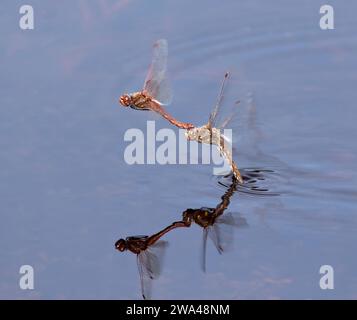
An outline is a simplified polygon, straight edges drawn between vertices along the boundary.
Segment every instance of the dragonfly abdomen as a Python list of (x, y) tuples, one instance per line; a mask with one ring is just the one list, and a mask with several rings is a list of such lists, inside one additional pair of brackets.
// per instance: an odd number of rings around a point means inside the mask
[(232, 157), (232, 155), (230, 149), (227, 145), (228, 143), (222, 138), (220, 143), (219, 146), (220, 153), (223, 155), (228, 162), (230, 166), (234, 176), (237, 180), (239, 183), (243, 183), (243, 179), (237, 166)]

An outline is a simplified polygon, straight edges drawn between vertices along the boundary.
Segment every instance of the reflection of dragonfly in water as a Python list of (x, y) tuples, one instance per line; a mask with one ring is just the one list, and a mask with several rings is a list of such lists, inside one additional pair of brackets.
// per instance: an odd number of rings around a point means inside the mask
[(180, 128), (186, 129), (193, 128), (192, 124), (180, 122), (175, 119), (169, 114), (165, 110), (163, 106), (171, 103), (172, 97), (172, 92), (167, 77), (166, 71), (167, 67), (168, 45), (166, 39), (162, 39), (155, 42), (153, 48), (153, 58), (145, 81), (143, 90), (129, 94), (123, 94), (119, 99), (120, 104), (126, 107), (130, 107), (137, 110), (151, 110), (158, 113), (172, 124)]
[(160, 239), (166, 234), (175, 228), (184, 227), (191, 227), (193, 221), (203, 228), (203, 238), (202, 267), (205, 272), (206, 249), (207, 237), (209, 236), (220, 254), (227, 250), (229, 245), (233, 243), (233, 227), (247, 226), (247, 221), (242, 217), (234, 215), (225, 212), (230, 203), (230, 199), (237, 189), (238, 184), (237, 180), (232, 179), (232, 183), (221, 198), (221, 202), (214, 208), (203, 207), (199, 209), (188, 209), (182, 213), (182, 220), (174, 222), (170, 225), (152, 236), (132, 236), (125, 239), (119, 239), (115, 244), (116, 249), (122, 252), (128, 250), (137, 255), (137, 262), (140, 278), (142, 295), (144, 299), (150, 298), (151, 286), (151, 280), (157, 278), (161, 271), (161, 263), (164, 250), (167, 246), (167, 242)]
[(161, 260), (165, 249), (167, 245), (167, 242), (159, 239), (164, 235), (175, 228), (182, 227), (188, 227), (185, 223), (181, 221), (173, 223), (169, 226), (155, 234), (151, 236), (132, 236), (125, 239), (119, 239), (115, 244), (116, 249), (122, 252), (128, 250), (136, 254), (137, 256), (137, 262), (140, 278), (142, 294), (143, 298), (146, 299), (150, 298), (151, 286), (151, 280), (152, 280), (158, 277), (161, 271)]
[(217, 102), (213, 110), (210, 115), (208, 123), (203, 126), (190, 129), (185, 132), (186, 138), (189, 140), (193, 140), (202, 143), (209, 144), (217, 146), (221, 154), (228, 162), (235, 178), (239, 183), (243, 184), (243, 179), (237, 166), (232, 157), (232, 149), (230, 144), (228, 140), (221, 132), (233, 118), (234, 114), (227, 118), (223, 122), (220, 126), (216, 126), (216, 124), (220, 110), (220, 106), (222, 101), (225, 84), (229, 74), (226, 73), (223, 81), (221, 87)]
[(232, 184), (221, 198), (223, 200), (214, 208), (203, 207), (199, 209), (188, 209), (183, 212), (183, 220), (186, 224), (186, 226), (190, 226), (192, 222), (194, 222), (203, 228), (203, 240), (202, 263), (202, 268), (205, 272), (206, 256), (206, 250), (207, 236), (209, 236), (213, 242), (218, 252), (222, 254), (228, 247), (232, 243), (233, 227), (246, 226), (247, 224), (246, 220), (241, 217), (235, 217), (230, 213), (223, 214), (230, 204), (230, 199), (237, 188), (237, 181), (233, 180)]

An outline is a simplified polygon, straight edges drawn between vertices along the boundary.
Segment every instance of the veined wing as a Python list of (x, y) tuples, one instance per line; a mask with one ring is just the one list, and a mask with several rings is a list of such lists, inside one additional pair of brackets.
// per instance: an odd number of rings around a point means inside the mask
[(217, 222), (215, 222), (210, 228), (209, 226), (208, 235), (213, 242), (219, 254), (222, 254), (223, 252), (223, 248), (221, 242), (219, 229), (217, 225)]
[(153, 55), (151, 64), (147, 75), (145, 81), (144, 86), (144, 90), (152, 97), (156, 100), (165, 105), (170, 104), (172, 100), (172, 91), (167, 76), (167, 68), (168, 48), (168, 44), (166, 39), (160, 39), (154, 43), (153, 48)]
[[(235, 109), (233, 110), (232, 110), (230, 115), (225, 118), (219, 126), (222, 129), (227, 128), (227, 125), (231, 123), (237, 116), (237, 108), (233, 108)], [(235, 106), (236, 107), (240, 102), (241, 101), (236, 101)]]
[(151, 295), (151, 279), (147, 277), (146, 273), (144, 271), (144, 260), (143, 255), (144, 251), (137, 255), (137, 263), (139, 274), (140, 279), (141, 291), (143, 299), (150, 299)]
[(258, 145), (261, 139), (262, 135), (260, 131), (259, 124), (256, 119), (256, 107), (253, 101), (249, 101), (252, 99), (244, 99), (241, 103), (236, 103), (232, 108), (230, 115), (220, 126), (221, 129), (231, 129), (231, 139), (229, 139), (232, 146), (233, 151), (236, 149), (241, 151), (244, 154), (252, 154), (256, 153)]
[(160, 240), (155, 243), (145, 250), (138, 254), (137, 259), (138, 266), (141, 284), (142, 294), (145, 299), (150, 299), (151, 295), (151, 281), (157, 278), (161, 272), (161, 265), (165, 248), (167, 247), (167, 242)]
[(211, 113), (209, 117), (208, 126), (209, 129), (216, 127), (218, 115), (221, 107), (223, 96), (224, 91), (227, 79), (228, 79), (229, 75), (229, 73), (227, 72), (224, 77), (219, 93), (216, 104), (215, 104), (214, 108)]
[(227, 252), (231, 247), (233, 245), (234, 227), (244, 227), (248, 226), (246, 219), (237, 214), (233, 215), (230, 211), (218, 217), (212, 227), (212, 231), (210, 237), (219, 253)]

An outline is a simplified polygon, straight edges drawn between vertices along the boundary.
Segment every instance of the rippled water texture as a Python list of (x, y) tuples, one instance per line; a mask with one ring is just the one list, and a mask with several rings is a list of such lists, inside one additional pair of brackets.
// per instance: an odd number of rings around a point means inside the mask
[[(206, 273), (201, 271), (202, 228), (196, 225), (171, 231), (164, 239), (168, 242), (161, 277), (153, 282), (152, 297), (160, 299), (228, 299), (357, 298), (356, 261), (356, 198), (357, 147), (356, 140), (357, 26), (355, 1), (328, 1), (335, 9), (335, 30), (322, 31), (319, 27), (321, 1), (194, 1), (141, 1), (137, 0), (65, 1), (58, 2), (32, 1), (35, 12), (35, 30), (23, 31), (18, 26), (20, 1), (5, 0), (1, 5), (0, 20), (0, 186), (1, 208), (0, 241), (0, 297), (32, 299), (85, 298), (140, 299), (140, 286), (135, 256), (128, 252), (120, 253), (114, 249), (115, 240), (128, 236), (155, 233), (181, 218), (187, 208), (215, 208), (230, 185), (230, 176), (212, 176), (212, 165), (127, 165), (123, 156), (127, 144), (123, 138), (127, 129), (136, 128), (146, 131), (146, 120), (156, 120), (156, 130), (170, 125), (152, 113), (125, 109), (117, 105), (121, 93), (138, 90), (142, 87), (151, 55), (152, 42), (165, 37), (169, 44), (169, 71), (174, 91), (174, 101), (167, 109), (178, 119), (200, 125), (205, 123), (214, 104), (224, 72), (230, 71), (231, 75), (224, 102), (228, 105), (240, 99), (242, 115), (239, 120), (234, 156), (247, 183), (232, 194), (227, 212), (238, 216), (246, 222), (245, 228), (235, 228), (230, 250), (220, 255), (211, 241), (207, 241)], [(25, 291), (19, 289), (19, 267), (25, 264), (33, 266), (35, 273), (35, 290)], [(327, 264), (334, 268), (335, 290), (321, 290), (319, 268)]]

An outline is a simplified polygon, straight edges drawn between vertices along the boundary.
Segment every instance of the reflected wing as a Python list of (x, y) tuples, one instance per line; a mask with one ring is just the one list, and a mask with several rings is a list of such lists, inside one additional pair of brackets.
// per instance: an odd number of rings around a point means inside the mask
[(248, 225), (245, 218), (238, 215), (234, 215), (229, 212), (218, 217), (212, 227), (212, 232), (209, 234), (218, 252), (222, 253), (230, 249), (233, 243), (234, 227), (243, 227)]
[(239, 215), (241, 214), (235, 213), (234, 215), (230, 212), (228, 212), (224, 214), (217, 218), (215, 223), (217, 223), (220, 225), (230, 225), (236, 227), (244, 227), (248, 226), (248, 224), (245, 218), (241, 216)]
[(144, 251), (137, 255), (137, 263), (139, 274), (141, 287), (141, 291), (143, 299), (150, 299), (151, 295), (151, 282), (150, 278), (148, 278), (146, 273), (144, 271), (144, 260), (143, 254), (146, 252)]
[(150, 299), (151, 295), (151, 280), (156, 279), (161, 272), (162, 261), (165, 249), (168, 243), (161, 240), (152, 245), (147, 249), (139, 254), (137, 260), (140, 278), (141, 282), (142, 294), (145, 299)]
[(146, 251), (147, 261), (150, 262), (146, 265), (150, 266), (150, 270), (151, 278), (154, 279), (158, 277), (161, 273), (162, 269), (162, 265), (164, 257), (165, 251), (168, 245), (168, 242), (163, 240), (159, 240), (154, 244), (149, 247)]
[(208, 234), (210, 238), (213, 242), (219, 254), (222, 254), (223, 250), (223, 248), (221, 242), (221, 237), (217, 222), (215, 222), (212, 227), (209, 228), (209, 230)]
[(145, 81), (144, 86), (144, 90), (148, 92), (150, 96), (157, 100), (161, 103), (166, 105), (170, 103), (172, 99), (172, 91), (167, 76), (167, 68), (168, 46), (167, 40), (161, 39), (154, 43), (153, 48), (153, 55), (151, 64), (147, 75)]
[(210, 115), (208, 123), (208, 128), (212, 128), (216, 127), (216, 125), (217, 119), (219, 114), (222, 101), (223, 97), (223, 95), (227, 79), (228, 79), (229, 73), (227, 72), (224, 77), (217, 100), (216, 104)]
[(206, 254), (207, 240), (207, 236), (209, 231), (209, 227), (207, 228), (203, 228), (203, 235), (202, 248), (201, 265), (203, 272), (206, 272)]

